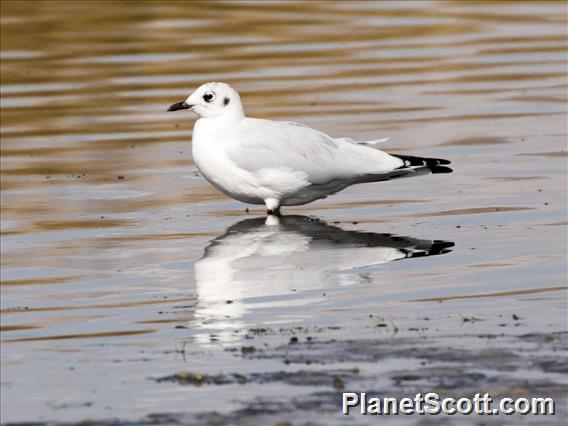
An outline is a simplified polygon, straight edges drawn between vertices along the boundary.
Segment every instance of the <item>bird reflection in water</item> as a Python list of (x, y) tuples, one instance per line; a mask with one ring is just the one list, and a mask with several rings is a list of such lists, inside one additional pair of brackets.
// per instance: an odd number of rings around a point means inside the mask
[(356, 283), (360, 281), (358, 268), (370, 267), (401, 259), (443, 254), (449, 252), (454, 243), (446, 241), (426, 240), (383, 234), (345, 230), (305, 216), (270, 216), (266, 218), (245, 219), (229, 227), (225, 234), (215, 239), (205, 250), (203, 258), (196, 263), (195, 271), (198, 299), (196, 315), (198, 328), (208, 329), (222, 339), (227, 338), (232, 331), (264, 322), (259, 311), (272, 308), (308, 305), (321, 300), (323, 296), (319, 291), (315, 297), (314, 292), (297, 297), (302, 292)]

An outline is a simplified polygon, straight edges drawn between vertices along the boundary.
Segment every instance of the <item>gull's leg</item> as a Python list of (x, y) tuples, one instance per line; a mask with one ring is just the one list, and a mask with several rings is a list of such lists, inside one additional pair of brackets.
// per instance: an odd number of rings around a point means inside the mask
[(273, 215), (280, 216), (280, 209), (279, 200), (278, 200), (274, 198), (268, 198), (264, 200), (267, 208), (267, 214), (269, 215)]

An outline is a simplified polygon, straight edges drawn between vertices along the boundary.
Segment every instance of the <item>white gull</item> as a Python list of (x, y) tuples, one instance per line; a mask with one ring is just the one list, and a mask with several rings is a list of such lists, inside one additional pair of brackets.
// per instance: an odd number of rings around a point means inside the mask
[(249, 204), (265, 204), (269, 214), (279, 214), (281, 206), (302, 205), (328, 196), (356, 183), (373, 182), (432, 173), (448, 173), (453, 170), (442, 165), (450, 164), (448, 160), (389, 154), (370, 146), (378, 141), (360, 143), (348, 138), (333, 138), (321, 132), (299, 123), (268, 120), (246, 117), (239, 95), (229, 84), (212, 82), (202, 85), (184, 101), (171, 105), (168, 111), (190, 109), (199, 116), (193, 130), (192, 153), (194, 162), (201, 173), (211, 184), (230, 197)]

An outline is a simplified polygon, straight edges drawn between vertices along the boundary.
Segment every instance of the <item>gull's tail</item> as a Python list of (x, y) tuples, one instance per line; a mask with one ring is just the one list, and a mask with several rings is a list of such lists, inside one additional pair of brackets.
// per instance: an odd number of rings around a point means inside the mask
[(403, 165), (389, 172), (373, 173), (358, 176), (346, 185), (341, 188), (342, 189), (351, 184), (355, 183), (376, 182), (402, 178), (419, 176), (431, 174), (452, 173), (452, 168), (445, 166), (451, 163), (449, 160), (434, 158), (419, 157), (413, 156), (393, 154), (388, 154), (394, 157), (398, 158), (403, 161)]
[(411, 168), (421, 168), (426, 167), (432, 174), (441, 173), (450, 173), (453, 171), (451, 168), (444, 166), (452, 163), (448, 160), (435, 158), (430, 158), (411, 156), (405, 155), (389, 154), (404, 161), (404, 165), (400, 169)]
[[(452, 173), (452, 169), (446, 166), (451, 163), (449, 160), (434, 158), (419, 157), (406, 155), (388, 154), (403, 161), (403, 165), (395, 169), (388, 171), (381, 171), (377, 173), (366, 173), (352, 177), (354, 178), (333, 180), (322, 184), (312, 184), (304, 190), (306, 199), (314, 200), (327, 197), (353, 184), (385, 181), (395, 179), (433, 174)], [(315, 191), (310, 194), (309, 189)]]

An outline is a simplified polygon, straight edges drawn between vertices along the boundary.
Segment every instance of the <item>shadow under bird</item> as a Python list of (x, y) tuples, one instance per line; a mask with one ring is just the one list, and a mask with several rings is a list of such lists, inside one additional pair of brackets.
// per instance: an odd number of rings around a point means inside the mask
[(300, 123), (276, 121), (246, 117), (239, 95), (232, 87), (225, 83), (211, 82), (201, 86), (184, 101), (171, 105), (167, 111), (190, 109), (199, 116), (193, 130), (192, 153), (194, 162), (201, 173), (211, 184), (230, 197), (249, 204), (265, 204), (269, 214), (279, 214), (281, 206), (303, 205), (328, 196), (356, 183), (375, 182), (433, 173), (450, 173), (449, 160), (390, 154), (372, 147), (377, 141), (358, 142), (348, 138), (334, 138)]

